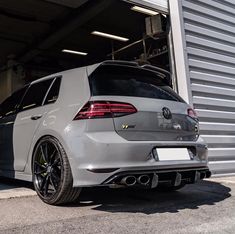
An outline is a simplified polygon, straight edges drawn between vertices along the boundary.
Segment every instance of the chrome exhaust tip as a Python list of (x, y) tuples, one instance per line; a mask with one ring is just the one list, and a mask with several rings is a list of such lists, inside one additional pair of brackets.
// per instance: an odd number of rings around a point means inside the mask
[(145, 185), (149, 184), (150, 180), (150, 177), (147, 175), (142, 175), (138, 177), (137, 182), (142, 185), (143, 185), (147, 186)]
[(206, 174), (206, 178), (210, 178), (212, 174), (211, 171), (207, 171)]
[(137, 181), (135, 176), (125, 176), (127, 177), (123, 177), (120, 183), (127, 186), (134, 186), (135, 185)]

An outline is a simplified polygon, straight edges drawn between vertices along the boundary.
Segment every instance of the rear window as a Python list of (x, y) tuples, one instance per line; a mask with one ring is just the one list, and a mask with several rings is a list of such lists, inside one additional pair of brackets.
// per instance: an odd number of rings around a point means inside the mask
[(147, 70), (133, 67), (121, 66), (116, 66), (108, 65), (99, 67), (89, 78), (92, 96), (104, 96), (108, 95), (115, 96), (128, 96), (150, 98), (167, 100), (180, 102), (184, 102), (182, 98), (173, 91), (169, 86), (164, 83), (164, 75), (159, 73), (152, 72)]

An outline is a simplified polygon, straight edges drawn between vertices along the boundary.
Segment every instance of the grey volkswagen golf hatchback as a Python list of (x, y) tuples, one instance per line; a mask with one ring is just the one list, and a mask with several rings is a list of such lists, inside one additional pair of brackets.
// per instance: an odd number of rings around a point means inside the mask
[(78, 198), (82, 187), (107, 186), (114, 188), (123, 187), (136, 187), (150, 189), (162, 189), (166, 191), (177, 190), (188, 184), (210, 176), (207, 158), (207, 146), (199, 134), (199, 124), (195, 111), (178, 96), (169, 86), (169, 76), (166, 71), (149, 65), (141, 66), (135, 63), (119, 61), (106, 61), (102, 63), (58, 73), (35, 81), (12, 94), (0, 106), (0, 168), (2, 175), (23, 180), (33, 181), (37, 193), (44, 202), (55, 205), (73, 201)]

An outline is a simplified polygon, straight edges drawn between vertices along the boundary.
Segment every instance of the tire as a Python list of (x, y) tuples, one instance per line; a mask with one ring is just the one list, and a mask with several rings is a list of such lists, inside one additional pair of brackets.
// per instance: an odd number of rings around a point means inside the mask
[(152, 189), (153, 191), (164, 192), (172, 192), (182, 189), (184, 187), (185, 187), (186, 184), (183, 183), (178, 186), (169, 185), (163, 184), (158, 185), (158, 187)]
[(32, 163), (33, 181), (35, 189), (38, 195), (42, 201), (48, 204), (53, 205), (59, 205), (72, 202), (78, 199), (79, 195), (81, 191), (81, 188), (73, 188), (73, 179), (71, 170), (67, 155), (64, 149), (60, 143), (56, 138), (49, 136), (45, 136), (37, 144), (33, 154)]

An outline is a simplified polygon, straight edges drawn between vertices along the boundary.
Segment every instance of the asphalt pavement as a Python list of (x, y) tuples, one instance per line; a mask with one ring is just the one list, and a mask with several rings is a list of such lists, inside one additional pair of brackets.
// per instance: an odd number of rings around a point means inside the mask
[[(178, 192), (166, 193), (139, 190), (121, 189), (90, 188), (83, 190), (79, 201), (69, 205), (56, 207), (47, 205), (40, 201), (32, 189), (31, 184), (0, 179), (0, 229), (0, 233), (8, 234), (9, 233), (74, 233), (78, 234), (83, 233), (100, 233), (104, 234), (117, 233), (207, 233), (235, 233), (235, 177), (229, 178), (224, 177), (202, 182), (195, 185), (189, 185)], [(18, 190), (31, 192), (31, 194), (27, 193), (16, 196), (13, 196)], [(3, 192), (7, 193), (7, 190), (11, 190), (5, 198), (1, 198)]]

